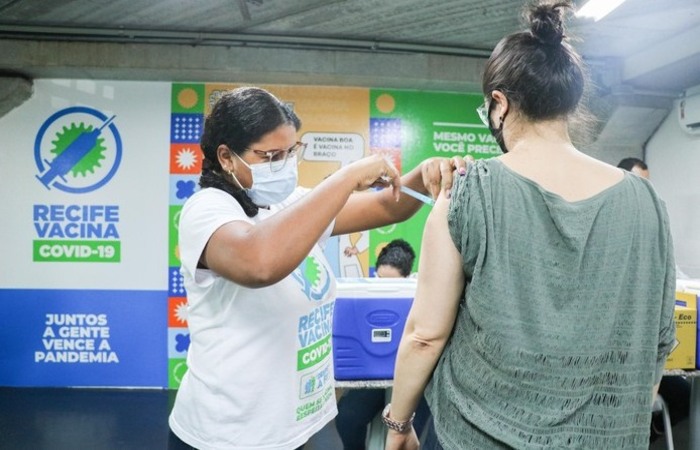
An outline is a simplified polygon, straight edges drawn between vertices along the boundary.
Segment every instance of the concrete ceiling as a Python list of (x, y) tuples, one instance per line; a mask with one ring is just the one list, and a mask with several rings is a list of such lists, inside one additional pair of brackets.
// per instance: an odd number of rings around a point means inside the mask
[[(501, 36), (521, 28), (520, 16), (523, 0), (85, 0), (0, 0), (0, 75), (21, 74), (22, 79), (55, 77), (184, 81), (205, 81), (301, 84), (327, 84), (445, 90), (478, 91), (484, 61)], [(575, 19), (569, 23), (569, 35), (590, 66), (595, 88), (594, 94), (610, 118), (618, 107), (667, 111), (672, 100), (691, 86), (700, 85), (700, 0), (628, 0), (601, 21)]]

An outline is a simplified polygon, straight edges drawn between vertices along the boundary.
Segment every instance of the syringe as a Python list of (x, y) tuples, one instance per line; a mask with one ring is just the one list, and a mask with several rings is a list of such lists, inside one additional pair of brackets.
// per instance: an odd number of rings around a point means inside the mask
[(435, 201), (431, 198), (404, 185), (401, 185), (400, 191), (430, 206), (434, 205)]
[[(435, 202), (432, 198), (404, 185), (400, 186), (400, 191), (428, 205), (433, 206)], [(386, 183), (390, 183), (391, 179), (390, 177), (385, 175), (379, 178)]]

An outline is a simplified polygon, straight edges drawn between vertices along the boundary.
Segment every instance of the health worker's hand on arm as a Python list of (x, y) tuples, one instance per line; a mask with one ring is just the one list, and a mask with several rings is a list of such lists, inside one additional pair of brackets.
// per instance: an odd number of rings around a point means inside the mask
[(342, 168), (327, 178), (302, 198), (272, 216), (254, 224), (241, 221), (229, 222), (215, 231), (204, 249), (200, 262), (216, 273), (241, 285), (249, 287), (263, 287), (276, 283), (290, 274), (306, 257), (331, 222), (342, 209), (352, 192), (364, 190), (379, 185), (387, 188), (388, 195), (394, 195), (394, 203), (398, 197), (401, 181), (397, 170), (388, 159), (374, 155), (362, 159)]
[[(465, 281), (461, 256), (454, 244), (448, 229), (447, 214), (449, 202), (445, 195), (441, 194), (427, 220), (422, 240), (418, 274), (417, 290), (398, 349), (389, 417), (394, 420), (401, 422), (409, 420), (415, 409), (453, 329)], [(389, 429), (386, 446), (387, 450), (411, 450), (416, 448), (417, 440)]]
[(421, 169), (421, 174), (423, 183), (429, 194), (433, 199), (437, 199), (441, 191), (446, 192), (446, 198), (450, 198), (451, 191), (455, 172), (460, 176), (465, 176), (468, 164), (474, 163), (474, 158), (468, 155), (464, 157), (455, 156), (450, 158), (431, 158), (425, 161), (420, 165)]
[[(396, 192), (385, 189), (379, 192), (372, 192), (360, 193), (351, 196), (336, 219), (333, 235), (344, 234), (372, 229), (403, 221), (411, 217), (423, 206), (422, 202), (408, 195), (401, 194), (398, 203), (396, 199)], [(415, 168), (400, 178), (400, 186), (404, 185), (416, 191), (430, 196), (435, 200), (442, 190), (449, 196), (453, 183), (455, 172), (459, 176), (466, 174), (467, 165), (474, 160), (470, 155), (465, 157), (439, 158), (430, 158), (425, 160)]]

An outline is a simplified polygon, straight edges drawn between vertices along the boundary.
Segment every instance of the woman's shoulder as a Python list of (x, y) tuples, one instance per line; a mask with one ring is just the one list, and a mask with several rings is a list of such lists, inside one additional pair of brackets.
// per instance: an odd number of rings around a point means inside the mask
[(665, 202), (656, 189), (651, 180), (645, 178), (630, 172), (625, 171), (623, 181), (619, 184), (624, 187), (627, 193), (637, 199), (637, 202), (653, 204), (657, 210), (661, 210), (665, 212), (666, 206)]
[(228, 193), (220, 189), (208, 187), (195, 192), (184, 204), (181, 216), (188, 216), (202, 214), (214, 214), (215, 212), (238, 215), (239, 213), (245, 216), (243, 209), (236, 199)]
[(497, 158), (493, 157), (493, 158), (478, 159), (469, 164), (467, 170), (467, 175), (474, 177), (480, 177), (488, 176), (495, 172), (501, 172), (503, 164)]
[(231, 197), (229, 194), (220, 189), (215, 188), (211, 187), (207, 187), (195, 191), (188, 199), (187, 201), (201, 201), (201, 199), (221, 197)]
[[(468, 164), (466, 174), (463, 176), (457, 176), (455, 179), (455, 191), (464, 193), (468, 192), (474, 195), (474, 187), (477, 185), (483, 185), (490, 182), (490, 177), (501, 172), (502, 164), (495, 158), (489, 158), (476, 160)], [(468, 184), (472, 186), (470, 189), (467, 189)]]
[(210, 202), (225, 203), (233, 203), (238, 204), (235, 198), (223, 190), (211, 187), (207, 187), (197, 191), (188, 198), (185, 203), (185, 207), (200, 204), (209, 204)]

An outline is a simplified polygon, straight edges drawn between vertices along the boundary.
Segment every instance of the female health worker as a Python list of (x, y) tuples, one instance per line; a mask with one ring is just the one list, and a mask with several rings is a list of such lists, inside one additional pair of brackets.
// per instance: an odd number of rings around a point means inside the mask
[[(179, 228), (179, 243), (184, 281), (188, 297), (188, 321), (191, 339), (186, 371), (169, 420), (172, 448), (281, 450), (298, 448), (337, 414), (330, 338), (336, 283), (321, 249), (326, 238), (392, 224), (410, 218), (422, 204), (413, 198), (399, 195), (401, 184), (436, 198), (441, 188), (450, 189), (455, 168), (464, 174), (466, 164), (462, 158), (430, 158), (402, 177), (386, 157), (371, 155), (339, 169), (311, 190), (297, 187), (297, 159), (304, 146), (296, 137), (301, 122), (292, 110), (266, 90), (247, 86), (228, 92), (217, 101), (206, 120), (201, 145), (205, 158), (198, 191), (183, 206)], [(354, 193), (379, 186), (392, 188), (378, 191)]]

